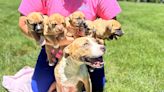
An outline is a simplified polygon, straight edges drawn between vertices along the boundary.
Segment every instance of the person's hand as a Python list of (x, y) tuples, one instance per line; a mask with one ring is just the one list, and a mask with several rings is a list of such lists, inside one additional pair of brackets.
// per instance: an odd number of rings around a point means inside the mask
[(63, 51), (60, 49), (56, 51), (54, 50), (56, 49), (52, 49), (51, 52), (51, 53), (53, 56), (52, 60), (55, 64), (57, 61), (57, 60), (61, 60), (61, 59), (63, 55)]
[(59, 49), (57, 50), (53, 49), (52, 48), (51, 53), (53, 56), (52, 61), (57, 62), (57, 58), (59, 61), (61, 59), (63, 55), (63, 51), (64, 48), (62, 47), (65, 47), (74, 41), (74, 39), (72, 38), (70, 39), (64, 39), (59, 41), (59, 46), (63, 48), (63, 49)]
[(32, 38), (32, 36), (28, 30), (28, 28), (26, 24), (26, 21), (27, 17), (25, 16), (20, 16), (19, 19), (19, 28), (21, 29), (22, 33), (23, 33), (28, 37)]

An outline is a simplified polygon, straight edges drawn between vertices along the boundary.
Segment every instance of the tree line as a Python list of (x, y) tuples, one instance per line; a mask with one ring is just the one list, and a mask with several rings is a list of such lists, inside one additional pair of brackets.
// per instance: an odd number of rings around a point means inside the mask
[(164, 3), (164, 0), (118, 0), (121, 1), (126, 1), (139, 2), (144, 2), (157, 3)]

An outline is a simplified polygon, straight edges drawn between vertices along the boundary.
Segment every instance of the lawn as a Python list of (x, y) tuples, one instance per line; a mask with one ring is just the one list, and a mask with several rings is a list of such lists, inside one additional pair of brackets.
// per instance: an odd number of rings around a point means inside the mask
[[(119, 2), (122, 8), (123, 12), (117, 17), (122, 25), (122, 29), (124, 30), (125, 34), (124, 36), (117, 40), (110, 41), (106, 41), (107, 45), (107, 51), (104, 57), (105, 63), (105, 70), (107, 81), (105, 89), (105, 92), (164, 92), (164, 17), (164, 4), (129, 3), (131, 2)], [(18, 27), (18, 20), (19, 14), (17, 11), (18, 5), (19, 7), (20, 0), (14, 0), (16, 1), (8, 0), (1, 0), (0, 3), (0, 53), (0, 82), (2, 82), (2, 75), (12, 75), (25, 66), (29, 66), (34, 67), (40, 47), (36, 45), (34, 41), (27, 39), (20, 31)], [(0, 84), (0, 92), (5, 92), (5, 89)]]

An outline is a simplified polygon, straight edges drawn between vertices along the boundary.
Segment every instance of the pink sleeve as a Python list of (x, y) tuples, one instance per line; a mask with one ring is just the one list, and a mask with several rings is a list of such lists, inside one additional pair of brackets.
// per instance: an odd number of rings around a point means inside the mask
[(111, 19), (117, 16), (117, 13), (118, 15), (121, 11), (121, 9), (117, 1), (118, 0), (99, 0), (98, 5), (97, 13), (100, 18), (107, 19)]
[(26, 16), (27, 15), (32, 12), (41, 12), (42, 10), (42, 5), (41, 0), (22, 0), (20, 5), (18, 9), (18, 11), (22, 14)]

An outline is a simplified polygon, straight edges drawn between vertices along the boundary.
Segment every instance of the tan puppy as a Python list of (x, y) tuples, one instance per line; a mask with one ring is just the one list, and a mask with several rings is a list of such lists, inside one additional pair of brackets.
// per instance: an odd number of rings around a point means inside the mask
[(82, 37), (75, 39), (73, 42), (64, 49), (64, 55), (60, 62), (59, 62), (55, 68), (55, 73), (57, 92), (82, 92), (82, 86), (84, 85), (86, 92), (92, 92), (91, 81), (90, 82), (90, 77), (88, 73), (88, 69), (87, 69), (86, 65), (88, 65), (95, 68), (101, 68), (102, 66), (102, 62), (98, 64), (99, 61), (95, 60), (96, 58), (100, 57), (104, 54), (105, 50), (105, 49), (104, 45), (102, 45), (98, 44), (94, 38), (86, 37)]
[(107, 39), (113, 39), (113, 38), (117, 39), (117, 36), (122, 36), (124, 34), (122, 30), (121, 29), (121, 25), (118, 21), (114, 20), (104, 20), (100, 18), (96, 20), (95, 19), (94, 23), (96, 30), (96, 39), (99, 39), (102, 44), (104, 44), (104, 40)]
[(34, 12), (30, 13), (27, 17), (26, 23), (29, 31), (29, 32), (35, 40), (39, 43), (40, 38), (43, 33), (44, 25), (44, 19), (45, 15), (44, 17), (41, 13), (37, 12)]
[(84, 33), (86, 29), (85, 28), (85, 16), (82, 12), (78, 11), (77, 11), (73, 13), (68, 17), (66, 19), (67, 22), (66, 23), (68, 32), (67, 33), (67, 37), (73, 37), (74, 39), (79, 37), (84, 36)]
[(66, 31), (65, 24), (65, 20), (64, 16), (63, 16), (59, 14), (54, 14), (50, 16), (45, 23), (44, 36), (46, 41), (45, 48), (46, 46), (46, 51), (48, 58), (50, 67), (51, 66), (55, 65), (54, 64), (54, 61), (52, 60), (53, 56), (51, 53), (51, 50), (54, 49), (56, 50), (54, 51), (59, 51), (57, 50), (62, 49), (64, 48), (59, 46), (59, 41), (65, 39), (66, 39), (65, 36), (67, 29)]

